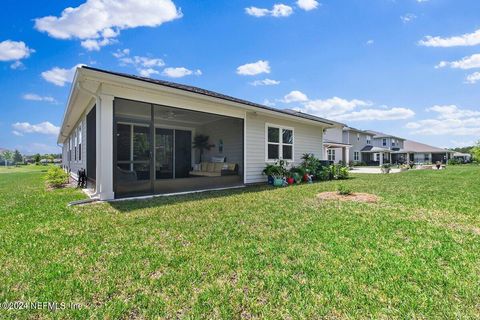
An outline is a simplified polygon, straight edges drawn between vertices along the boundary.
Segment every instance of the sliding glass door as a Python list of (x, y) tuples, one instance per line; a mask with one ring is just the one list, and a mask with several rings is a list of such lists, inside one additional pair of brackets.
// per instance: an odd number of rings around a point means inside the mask
[(174, 129), (169, 129), (155, 128), (155, 179), (174, 179)]
[(119, 122), (116, 125), (116, 132), (117, 138), (116, 147), (116, 157), (117, 161), (116, 170), (116, 192), (120, 194), (124, 193), (133, 194), (146, 194), (151, 193), (152, 189), (151, 178), (151, 149), (150, 126), (142, 124), (138, 124)]

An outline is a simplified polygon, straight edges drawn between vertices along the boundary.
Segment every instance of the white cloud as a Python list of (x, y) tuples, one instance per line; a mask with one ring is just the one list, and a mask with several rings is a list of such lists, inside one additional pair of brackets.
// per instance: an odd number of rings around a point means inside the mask
[(293, 109), (295, 110), (321, 117), (339, 121), (363, 121), (386, 120), (398, 120), (407, 119), (415, 115), (414, 111), (408, 108), (399, 107), (377, 106), (376, 108), (372, 102), (358, 99), (353, 99), (349, 100), (338, 97), (334, 97), (327, 99), (320, 99), (312, 100), (308, 99), (307, 95), (299, 91), (292, 91), (282, 99), (277, 101), (285, 103), (298, 102), (302, 105)]
[(237, 74), (242, 75), (257, 75), (263, 73), (270, 73), (271, 69), (270, 68), (269, 62), (265, 60), (259, 60), (259, 61), (252, 63), (245, 64), (238, 67), (237, 68)]
[(367, 41), (366, 44), (367, 45), (373, 45), (374, 44), (374, 40), (371, 39)]
[(78, 64), (73, 67), (69, 69), (62, 68), (58, 67), (55, 67), (47, 71), (42, 72), (41, 75), (46, 81), (54, 84), (58, 86), (63, 86), (67, 83), (71, 83), (75, 74), (76, 69), (79, 67), (83, 66), (83, 64)]
[(129, 65), (134, 67), (140, 75), (145, 77), (149, 77), (154, 74), (161, 74), (156, 68), (165, 66), (163, 59), (151, 57), (141, 56), (130, 56), (130, 49), (126, 49), (118, 50), (112, 54), (118, 60), (121, 66), (125, 66)]
[(401, 19), (403, 23), (408, 23), (416, 19), (417, 17), (416, 15), (411, 13), (408, 13), (404, 15), (399, 18)]
[(414, 116), (415, 112), (409, 108), (397, 107), (391, 107), (393, 108), (381, 109), (365, 109), (335, 116), (332, 118), (338, 121), (363, 121), (386, 120), (401, 120), (410, 118)]
[(467, 69), (480, 68), (480, 54), (474, 54), (470, 56), (469, 56), (457, 61), (452, 61), (450, 62), (446, 61), (442, 61), (435, 67), (438, 68), (449, 67), (459, 69)]
[(22, 133), (15, 130), (13, 130), (12, 133), (17, 136), (23, 136), (23, 134)]
[(475, 72), (475, 73), (468, 75), (465, 82), (469, 84), (474, 84), (480, 80), (480, 72)]
[(293, 8), (287, 5), (281, 4), (275, 4), (271, 12), (272, 16), (277, 17), (286, 17), (292, 14), (293, 12)]
[(13, 69), (20, 69), (24, 67), (23, 63), (19, 60), (23, 59), (28, 58), (31, 54), (35, 52), (35, 50), (28, 47), (24, 42), (20, 41), (5, 40), (5, 41), (0, 42), (0, 61), (15, 61), (9, 66)]
[(297, 102), (303, 102), (308, 101), (308, 99), (307, 95), (302, 92), (297, 90), (294, 90), (284, 96), (282, 102), (288, 103)]
[(273, 107), (276, 106), (276, 103), (272, 101), (271, 101), (268, 99), (264, 99), (263, 104), (264, 105), (269, 107)]
[(249, 15), (257, 17), (262, 17), (270, 14), (270, 10), (268, 9), (253, 7), (247, 7), (249, 8), (245, 8), (245, 12)]
[(475, 46), (480, 44), (480, 29), (472, 33), (467, 33), (459, 36), (455, 36), (443, 38), (438, 36), (432, 37), (434, 36), (427, 36), (422, 39), (417, 43), (422, 46), (433, 47), (444, 47), (467, 46)]
[(407, 123), (406, 128), (411, 129), (413, 134), (430, 135), (450, 135), (457, 136), (480, 135), (480, 111), (466, 109), (462, 109), (455, 105), (445, 105), (443, 106), (437, 105), (427, 109), (427, 111), (437, 113), (436, 117)]
[(419, 3), (422, 3), (427, 2), (430, 0), (415, 0)]
[(190, 75), (200, 75), (202, 74), (201, 70), (197, 70), (193, 71), (183, 67), (178, 67), (174, 68), (170, 67), (169, 68), (165, 68), (162, 73), (162, 75), (173, 78), (179, 78)]
[(150, 77), (155, 74), (159, 74), (159, 71), (156, 70), (151, 68), (147, 68), (145, 69), (140, 69), (138, 70), (140, 75), (144, 77)]
[(362, 107), (371, 105), (370, 102), (357, 99), (349, 100), (343, 99), (338, 97), (335, 97), (324, 100), (320, 99), (308, 101), (304, 106), (303, 111), (307, 113), (311, 113), (317, 115), (321, 115), (324, 117), (329, 117), (338, 116), (345, 113), (353, 110), (358, 107)]
[(41, 96), (37, 94), (31, 93), (26, 93), (28, 94), (25, 94), (21, 97), (25, 100), (36, 101), (38, 101), (53, 103), (57, 103), (56, 99), (50, 96)]
[(35, 133), (49, 135), (58, 135), (60, 128), (47, 121), (37, 124), (31, 124), (28, 122), (19, 122), (12, 124), (12, 128), (14, 129), (15, 133), (13, 134), (19, 134), (21, 135), (25, 133)]
[(266, 78), (267, 79), (260, 80), (256, 80), (252, 82), (250, 82), (250, 85), (257, 86), (269, 86), (276, 85), (280, 84), (280, 81), (270, 79)]
[(10, 65), (11, 69), (15, 69), (13, 70), (20, 69), (24, 69), (24, 64), (20, 61), (16, 61)]
[(297, 0), (297, 2), (296, 2), (298, 7), (306, 11), (309, 11), (315, 9), (320, 5), (317, 1), (313, 0)]
[(272, 8), (271, 10), (265, 8), (251, 7), (245, 8), (245, 12), (249, 15), (257, 17), (271, 16), (276, 17), (286, 17), (290, 16), (293, 12), (293, 8), (287, 5), (283, 4), (275, 4)]
[(88, 50), (98, 50), (103, 46), (113, 43), (113, 39), (118, 36), (121, 30), (129, 29), (139, 27), (156, 27), (162, 24), (182, 17), (181, 11), (177, 9), (174, 3), (170, 0), (125, 0), (121, 1), (111, 0), (89, 0), (75, 8), (69, 7), (63, 10), (60, 16), (48, 16), (35, 19), (35, 28), (42, 32), (46, 32), (49, 36), (59, 39), (77, 39), (84, 40), (81, 45)]

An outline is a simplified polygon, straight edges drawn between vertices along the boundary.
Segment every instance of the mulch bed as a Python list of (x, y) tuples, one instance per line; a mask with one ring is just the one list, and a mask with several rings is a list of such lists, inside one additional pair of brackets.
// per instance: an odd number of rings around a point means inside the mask
[(365, 203), (376, 203), (381, 199), (377, 196), (372, 194), (366, 193), (353, 193), (349, 195), (341, 195), (337, 192), (322, 192), (317, 195), (317, 199), (324, 201), (331, 200), (345, 201), (349, 201)]

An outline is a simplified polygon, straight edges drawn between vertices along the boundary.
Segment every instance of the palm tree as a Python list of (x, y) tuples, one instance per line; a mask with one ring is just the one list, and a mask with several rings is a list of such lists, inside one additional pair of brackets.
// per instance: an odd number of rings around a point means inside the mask
[(213, 147), (215, 147), (215, 145), (213, 144), (209, 144), (209, 136), (208, 136), (200, 134), (194, 137), (193, 148), (198, 149), (200, 153), (200, 157), (199, 159), (201, 163), (202, 161), (202, 157), (204, 150), (209, 150)]

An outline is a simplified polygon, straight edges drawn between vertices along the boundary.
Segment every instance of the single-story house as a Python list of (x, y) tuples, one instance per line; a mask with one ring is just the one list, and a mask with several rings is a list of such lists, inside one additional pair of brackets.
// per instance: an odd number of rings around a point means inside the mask
[(272, 163), (279, 158), (298, 166), (304, 153), (311, 153), (323, 159), (323, 131), (335, 125), (330, 120), (301, 114), (295, 114), (191, 86), (98, 69), (84, 66), (77, 69), (73, 82), (57, 142), (63, 145), (63, 167), (76, 179), (79, 169), (85, 169), (88, 180), (94, 191), (94, 197), (104, 200), (141, 195), (165, 194), (242, 186), (267, 181), (262, 172), (266, 163)]
[(395, 154), (397, 158), (399, 163), (408, 162), (413, 162), (419, 164), (424, 164), (435, 163), (438, 161), (445, 163), (454, 156), (454, 151), (449, 150), (436, 147), (410, 140), (405, 140), (402, 148), (392, 152), (392, 154)]
[(455, 152), (453, 155), (454, 158), (459, 161), (466, 163), (471, 162), (472, 158), (472, 155), (468, 153), (465, 153)]

